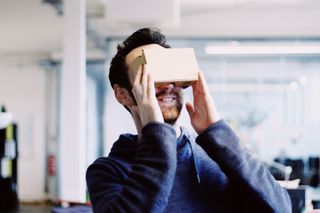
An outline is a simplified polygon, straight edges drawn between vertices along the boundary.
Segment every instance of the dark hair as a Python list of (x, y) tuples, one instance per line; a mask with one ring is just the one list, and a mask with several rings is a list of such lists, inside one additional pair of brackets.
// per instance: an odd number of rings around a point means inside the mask
[(128, 37), (122, 44), (118, 44), (117, 49), (117, 53), (113, 58), (110, 65), (109, 72), (109, 78), (112, 88), (117, 84), (121, 87), (126, 88), (131, 95), (132, 86), (130, 82), (128, 72), (128, 68), (125, 62), (125, 59), (128, 53), (134, 49), (140, 46), (151, 44), (157, 44), (165, 48), (170, 48), (170, 46), (166, 43), (166, 39), (164, 35), (157, 29), (143, 28), (138, 30)]

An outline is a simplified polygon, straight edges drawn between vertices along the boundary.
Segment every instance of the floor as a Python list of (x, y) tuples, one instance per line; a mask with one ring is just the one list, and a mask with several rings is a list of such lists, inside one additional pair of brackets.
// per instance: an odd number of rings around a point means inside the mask
[(20, 206), (18, 210), (13, 213), (51, 213), (52, 211), (52, 207), (50, 206), (28, 206), (22, 205), (24, 206)]
[(24, 205), (20, 205), (19, 209), (18, 210), (13, 212), (14, 213), (74, 213), (78, 212), (85, 213), (92, 213), (92, 211), (90, 207), (86, 206), (75, 206), (67, 208), (56, 207), (50, 206)]

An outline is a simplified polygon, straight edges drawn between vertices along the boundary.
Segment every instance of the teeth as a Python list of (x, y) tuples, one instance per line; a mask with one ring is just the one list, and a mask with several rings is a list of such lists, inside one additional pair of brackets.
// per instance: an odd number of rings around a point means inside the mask
[(172, 98), (163, 98), (163, 101), (172, 101), (174, 99)]

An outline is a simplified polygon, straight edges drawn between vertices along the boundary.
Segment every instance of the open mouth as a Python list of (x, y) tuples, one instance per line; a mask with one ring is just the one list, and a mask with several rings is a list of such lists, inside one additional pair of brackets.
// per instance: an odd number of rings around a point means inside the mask
[(161, 102), (169, 102), (177, 100), (176, 99), (176, 97), (174, 96), (159, 96), (158, 98), (157, 96), (157, 100)]

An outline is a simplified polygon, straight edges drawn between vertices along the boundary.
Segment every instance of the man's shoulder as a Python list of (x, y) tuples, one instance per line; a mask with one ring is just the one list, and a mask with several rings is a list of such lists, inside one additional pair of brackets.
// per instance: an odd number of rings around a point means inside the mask
[(131, 134), (121, 134), (118, 140), (114, 143), (108, 156), (100, 157), (95, 160), (89, 167), (88, 170), (93, 169), (104, 169), (108, 167), (112, 168), (117, 167), (126, 167), (133, 160), (137, 150), (138, 145), (136, 141), (136, 136)]
[(107, 167), (109, 167), (115, 164), (117, 164), (117, 161), (112, 159), (112, 158), (108, 156), (106, 157), (100, 157), (95, 160), (88, 168), (88, 170), (103, 169)]
[(120, 158), (112, 157), (108, 156), (106, 157), (100, 157), (93, 162), (88, 168), (86, 174), (87, 172), (87, 177), (92, 176), (103, 176), (113, 174), (123, 175), (127, 173), (130, 171), (132, 163), (129, 162)]
[(122, 161), (131, 162), (134, 158), (137, 151), (139, 145), (137, 137), (137, 135), (127, 134), (121, 134), (119, 137), (119, 138), (113, 145), (109, 154), (105, 159), (100, 159), (102, 160), (106, 160), (113, 161), (118, 160)]

